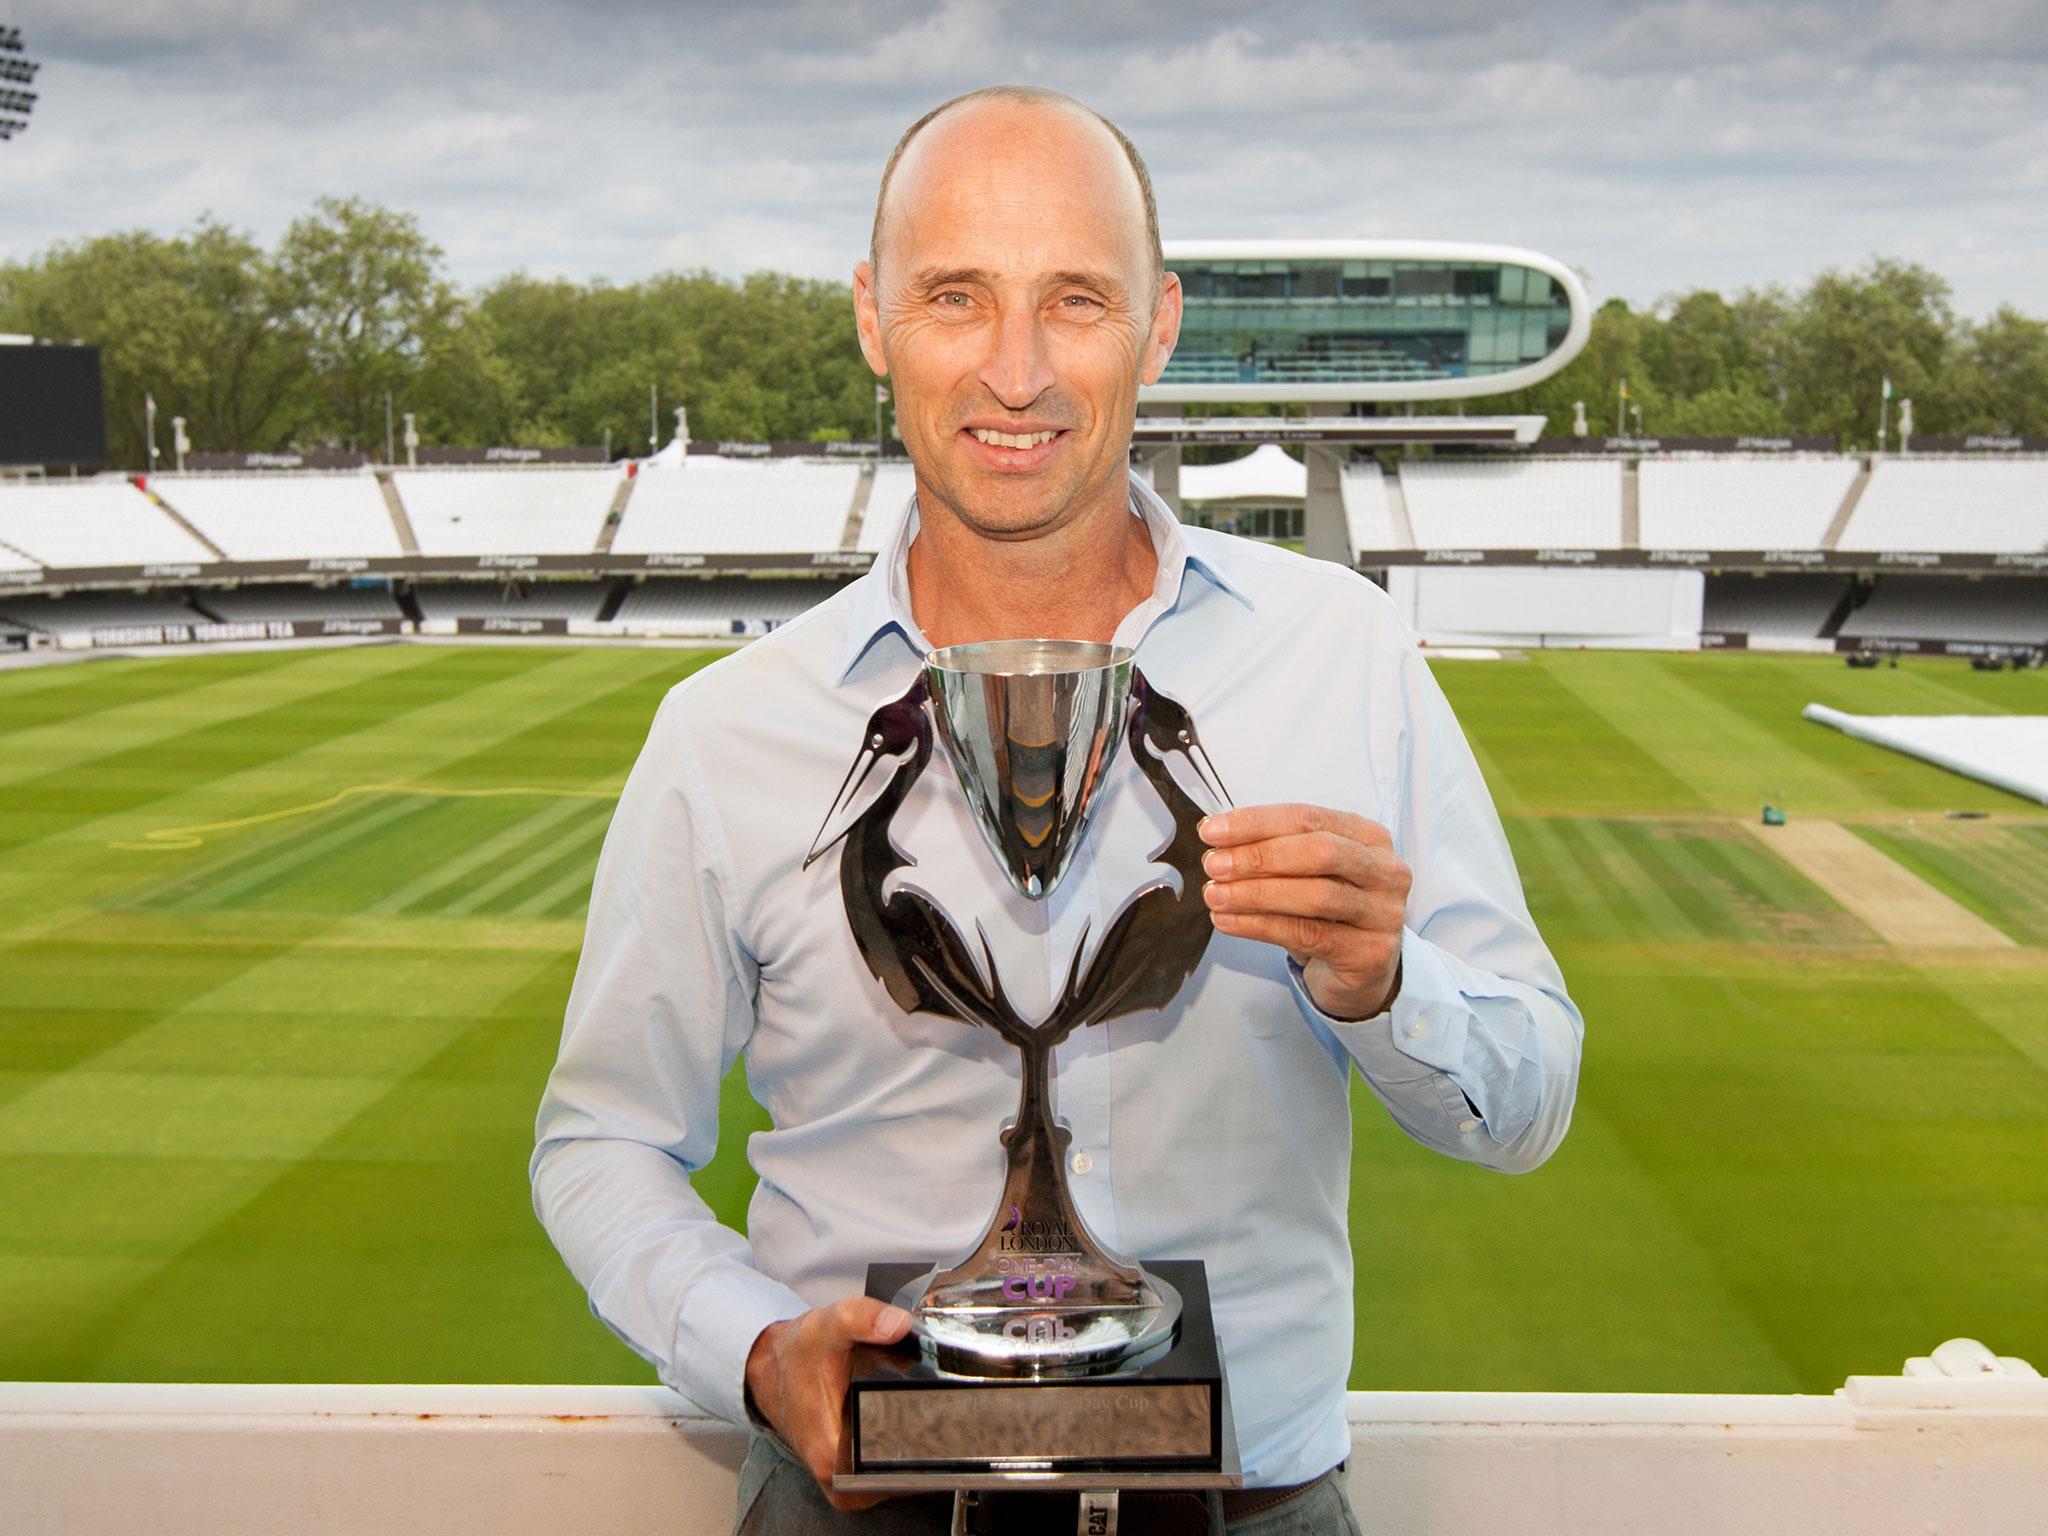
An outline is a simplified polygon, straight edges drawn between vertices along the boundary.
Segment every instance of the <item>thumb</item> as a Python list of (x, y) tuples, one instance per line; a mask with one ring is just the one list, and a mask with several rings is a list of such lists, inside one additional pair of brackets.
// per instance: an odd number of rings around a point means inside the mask
[(889, 1345), (902, 1339), (910, 1329), (911, 1317), (904, 1309), (865, 1296), (854, 1296), (843, 1299), (836, 1309), (840, 1326), (849, 1341)]

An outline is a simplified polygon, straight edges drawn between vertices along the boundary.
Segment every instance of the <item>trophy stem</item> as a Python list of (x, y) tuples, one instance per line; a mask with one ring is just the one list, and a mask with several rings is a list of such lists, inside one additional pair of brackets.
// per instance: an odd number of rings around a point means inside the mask
[(1067, 1184), (1065, 1158), (1072, 1134), (1052, 1114), (1052, 1051), (1065, 1031), (1050, 1023), (1017, 1043), (1023, 1063), (1017, 1117), (1000, 1135), (1007, 1165), (1000, 1202), (985, 1232), (967, 1258), (908, 1287), (898, 1302), (909, 1311), (924, 1350), (941, 1368), (965, 1375), (991, 1376), (1085, 1374), (1124, 1368), (1170, 1345), (1177, 1330), (1181, 1302), (1172, 1288), (1103, 1246), (1086, 1228)]

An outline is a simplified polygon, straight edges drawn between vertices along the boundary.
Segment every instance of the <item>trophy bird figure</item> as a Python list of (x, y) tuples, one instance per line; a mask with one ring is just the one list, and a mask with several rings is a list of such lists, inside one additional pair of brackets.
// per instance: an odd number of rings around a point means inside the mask
[[(927, 683), (922, 673), (906, 694), (879, 707), (869, 718), (861, 747), (802, 866), (806, 868), (843, 839), (840, 874), (843, 901), (856, 946), (869, 970), (905, 1012), (926, 1012), (992, 1028), (1004, 1038), (1023, 1047), (1031, 1031), (1001, 991), (986, 936), (980, 935), (986, 979), (960, 929), (925, 895), (906, 883), (886, 891), (891, 876), (916, 864), (892, 842), (891, 823), (932, 756), (933, 728), (927, 709)], [(894, 764), (878, 782), (870, 782), (885, 763)]]
[[(1129, 897), (1109, 926), (1085, 975), (1079, 975), (1085, 933), (1072, 962), (1060, 1014), (1072, 1017), (1071, 1028), (1168, 1005), (1200, 963), (1213, 928), (1202, 897), (1204, 844), (1195, 829), (1210, 809), (1226, 809), (1232, 804), (1184, 706), (1156, 689), (1133, 668), (1128, 738), (1134, 762), (1171, 815), (1172, 832), (1149, 861), (1172, 869), (1178, 881), (1153, 880)], [(1183, 761), (1213, 802), (1207, 809), (1182, 788), (1170, 769), (1175, 758)]]
[(1174, 877), (1151, 880), (1124, 902), (1086, 968), (1087, 930), (1078, 939), (1060, 1003), (1045, 1024), (1035, 1028), (1018, 1014), (1001, 988), (986, 934), (980, 934), (980, 963), (960, 930), (927, 896), (906, 883), (887, 890), (891, 877), (916, 864), (892, 842), (891, 824), (933, 755), (926, 678), (870, 715), (861, 746), (802, 866), (806, 868), (842, 840), (840, 882), (850, 927), (867, 968), (906, 1012), (927, 1012), (989, 1027), (1020, 1048), (1049, 1049), (1078, 1027), (1166, 1005), (1198, 966), (1212, 930), (1201, 896), (1203, 845), (1195, 829), (1207, 810), (1177, 782), (1170, 765), (1178, 758), (1220, 808), (1231, 803), (1185, 708), (1133, 669), (1126, 733), (1136, 766), (1171, 814), (1172, 832), (1150, 861), (1167, 865)]

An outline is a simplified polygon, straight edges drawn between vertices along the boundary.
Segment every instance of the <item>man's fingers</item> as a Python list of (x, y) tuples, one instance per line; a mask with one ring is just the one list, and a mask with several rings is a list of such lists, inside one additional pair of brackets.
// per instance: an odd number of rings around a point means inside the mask
[(864, 1342), (878, 1344), (894, 1343), (904, 1337), (910, 1326), (910, 1314), (895, 1306), (866, 1296), (848, 1296), (825, 1310), (833, 1328), (847, 1344)]
[(1321, 960), (1335, 971), (1347, 974), (1369, 974), (1391, 964), (1400, 946), (1400, 932), (1370, 931), (1348, 924), (1293, 914), (1211, 911), (1217, 931), (1233, 936), (1274, 944), (1292, 953), (1298, 961)]
[(1392, 838), (1385, 827), (1355, 813), (1300, 803), (1282, 803), (1238, 808), (1205, 818), (1197, 827), (1199, 837), (1212, 847), (1233, 847), (1274, 838), (1328, 831), (1363, 844), (1390, 844)]
[(1210, 881), (1204, 886), (1203, 898), (1212, 911), (1251, 914), (1289, 915), (1355, 925), (1364, 924), (1376, 905), (1372, 894), (1345, 880), (1319, 877), (1300, 876), (1268, 879), (1250, 878), (1231, 881)]
[(1280, 836), (1226, 847), (1212, 847), (1203, 857), (1204, 871), (1214, 880), (1238, 880), (1261, 876), (1330, 876), (1359, 885), (1370, 884), (1378, 873), (1400, 862), (1390, 848), (1366, 843), (1330, 830)]

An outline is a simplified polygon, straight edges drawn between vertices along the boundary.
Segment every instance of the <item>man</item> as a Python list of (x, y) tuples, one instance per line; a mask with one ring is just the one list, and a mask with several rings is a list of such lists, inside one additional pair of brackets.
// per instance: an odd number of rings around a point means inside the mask
[[(994, 1130), (1014, 1106), (1016, 1054), (985, 1031), (897, 1008), (865, 971), (848, 930), (831, 857), (804, 867), (811, 837), (878, 705), (905, 692), (929, 648), (981, 639), (1051, 636), (1130, 644), (1150, 682), (1190, 710), (1237, 809), (1203, 823), (1215, 939), (1172, 1007), (1076, 1032), (1058, 1050), (1060, 1113), (1074, 1131), (1069, 1170), (1084, 1220), (1116, 1250), (1206, 1260), (1248, 1487), (1207, 1507), (1207, 1522), (1260, 1532), (1352, 1529), (1335, 1468), (1349, 1448), (1342, 1401), (1351, 1349), (1348, 1073), (1354, 1064), (1404, 1130), (1439, 1151), (1513, 1172), (1537, 1166), (1565, 1133), (1575, 1088), (1582, 1023), (1528, 914), (1490, 798), (1448, 706), (1382, 594), (1347, 570), (1179, 524), (1127, 467), (1137, 388), (1159, 377), (1179, 332), (1180, 286), (1162, 267), (1151, 187), (1135, 148), (1092, 110), (1052, 93), (999, 87), (947, 103), (910, 129), (883, 175), (870, 258), (854, 270), (858, 337), (871, 368), (890, 377), (917, 497), (871, 573), (790, 625), (672, 689), (625, 789), (598, 868), (586, 941), (531, 1163), (537, 1211), (603, 1320), (705, 1409), (761, 1428), (741, 1480), (742, 1530), (943, 1530), (930, 1501), (860, 1502), (828, 1493), (852, 1344), (900, 1340), (906, 1315), (859, 1295), (870, 1259), (955, 1256), (981, 1231), (1000, 1177)], [(1048, 1000), (1079, 936), (1150, 875), (1163, 815), (1123, 753), (1102, 788), (1090, 834), (1064, 882), (1035, 910), (1007, 890), (944, 769), (921, 777), (891, 826), (921, 885), (968, 933), (981, 924), (1012, 998)], [(740, 1054), (775, 1128), (752, 1139), (751, 1243), (715, 1222), (688, 1178), (714, 1151), (719, 1082)]]

